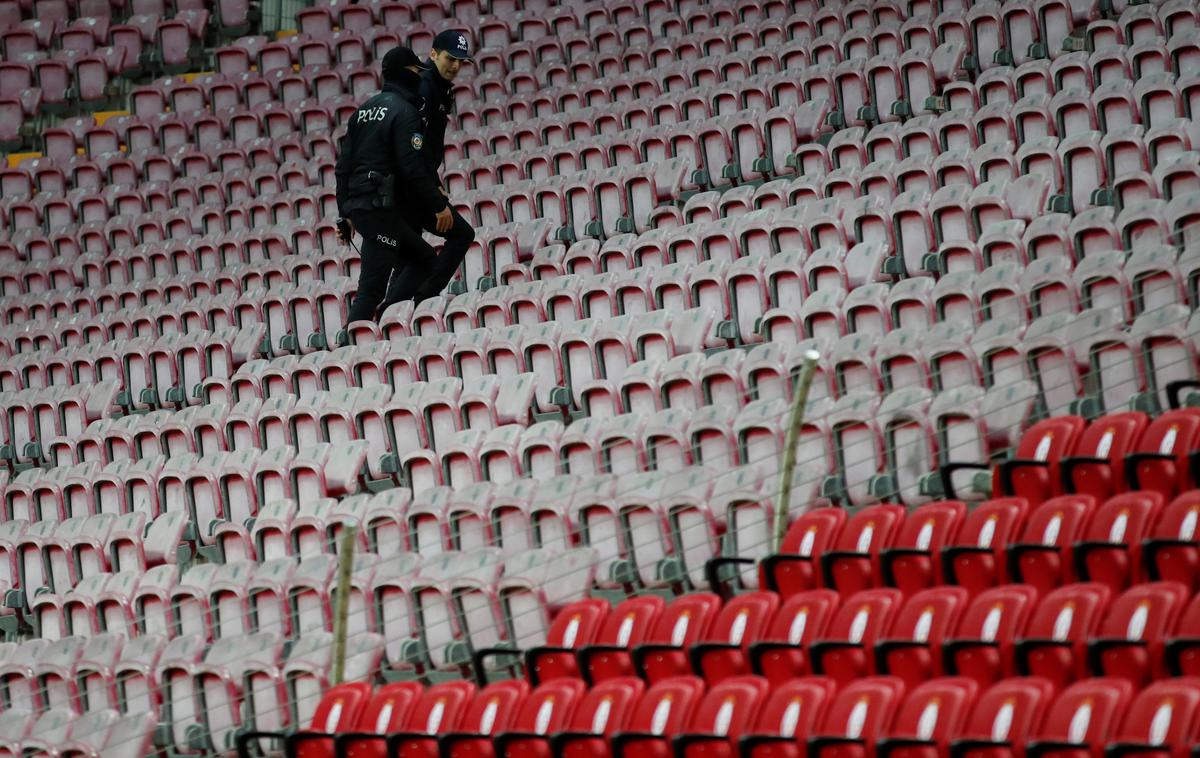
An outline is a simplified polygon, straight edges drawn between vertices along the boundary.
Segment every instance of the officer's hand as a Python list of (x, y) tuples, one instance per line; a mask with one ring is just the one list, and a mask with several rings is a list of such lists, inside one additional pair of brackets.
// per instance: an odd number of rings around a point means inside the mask
[(337, 235), (340, 241), (344, 244), (348, 244), (353, 236), (355, 229), (349, 218), (340, 218), (336, 226), (337, 230)]
[(436, 224), (436, 230), (440, 233), (447, 233), (453, 226), (454, 222), (452, 209), (448, 206), (435, 216)]

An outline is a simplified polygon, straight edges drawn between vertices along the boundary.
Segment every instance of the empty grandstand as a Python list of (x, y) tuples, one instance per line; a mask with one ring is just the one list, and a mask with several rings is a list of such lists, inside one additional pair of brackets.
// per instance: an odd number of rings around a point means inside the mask
[[(0, 756), (198, 757), (806, 756), (810, 758), (1200, 757), (1200, 6), (1193, 0), (410, 0), (317, 2), (280, 19), (246, 0), (0, 0), (0, 563)], [(381, 58), (400, 43), (424, 55), (442, 31), (460, 31), (475, 55), (456, 80), (443, 180), (454, 209), (478, 231), (461, 269), (441, 296), (393, 305), (376, 321), (346, 322), (361, 266), (356, 249), (338, 241), (334, 167), (348, 117), (380, 87)]]

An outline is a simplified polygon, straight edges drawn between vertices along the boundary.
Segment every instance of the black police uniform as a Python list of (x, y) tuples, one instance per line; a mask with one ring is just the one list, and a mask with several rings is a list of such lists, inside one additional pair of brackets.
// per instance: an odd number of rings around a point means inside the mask
[[(452, 84), (444, 79), (432, 63), (425, 60), (418, 90), (423, 101), (424, 137), (420, 152), (428, 170), (441, 187), (439, 176), (445, 153), (445, 133), (453, 103)], [(445, 242), (427, 280), (420, 289), (427, 296), (436, 295), (448, 284), (460, 266), (476, 235), (471, 225), (453, 208), (453, 226), (445, 233), (437, 231), (435, 218), (418, 206), (401, 203), (401, 213), (410, 226), (444, 238)], [(464, 58), (469, 56), (465, 38), (452, 31), (441, 32), (435, 40), (433, 48), (447, 50), (457, 57)], [(404, 284), (403, 279), (395, 279), (389, 292), (388, 302), (403, 299), (396, 296), (396, 289)]]
[[(339, 214), (350, 219), (362, 237), (360, 284), (349, 314), (349, 321), (373, 319), (379, 306), (406, 299), (422, 299), (440, 291), (441, 285), (431, 292), (431, 278), (438, 255), (419, 233), (420, 226), (405, 221), (406, 214), (432, 218), (449, 205), (421, 154), (425, 134), (417, 76), (402, 67), (419, 63), (419, 59), (407, 48), (396, 48), (384, 58), (384, 90), (366, 101), (352, 116), (338, 155), (336, 173)], [(394, 269), (401, 269), (390, 290), (387, 283)]]

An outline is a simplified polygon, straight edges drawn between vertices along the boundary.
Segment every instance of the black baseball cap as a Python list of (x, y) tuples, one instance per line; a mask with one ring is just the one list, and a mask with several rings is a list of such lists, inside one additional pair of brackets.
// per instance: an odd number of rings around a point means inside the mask
[(432, 49), (436, 51), (445, 51), (455, 58), (461, 60), (466, 60), (471, 58), (469, 42), (465, 34), (457, 30), (450, 29), (440, 32), (434, 39)]
[(411, 66), (416, 66), (423, 69), (427, 67), (426, 62), (417, 56), (408, 46), (397, 46), (388, 51), (383, 58), (382, 73), (385, 80), (396, 78), (400, 71)]

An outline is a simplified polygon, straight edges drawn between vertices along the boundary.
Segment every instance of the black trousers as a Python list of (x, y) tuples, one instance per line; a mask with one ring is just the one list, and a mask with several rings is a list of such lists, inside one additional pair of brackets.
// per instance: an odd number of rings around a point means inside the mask
[(427, 232), (445, 239), (441, 250), (432, 261), (420, 262), (415, 260), (407, 262), (403, 270), (393, 277), (386, 299), (387, 304), (412, 299), (417, 303), (441, 293), (457, 271), (475, 237), (474, 228), (453, 208), (453, 225), (449, 231), (442, 233), (436, 230), (435, 216), (417, 211), (401, 213), (410, 228)]
[(391, 305), (404, 300), (420, 301), (439, 294), (453, 276), (474, 239), (474, 230), (458, 213), (454, 211), (454, 227), (442, 236), (447, 240), (440, 254), (422, 237), (422, 228), (436, 234), (434, 217), (424, 218), (422, 213), (379, 210), (352, 214), (351, 219), (362, 240), (359, 286), (349, 313), (349, 322), (374, 319)]

